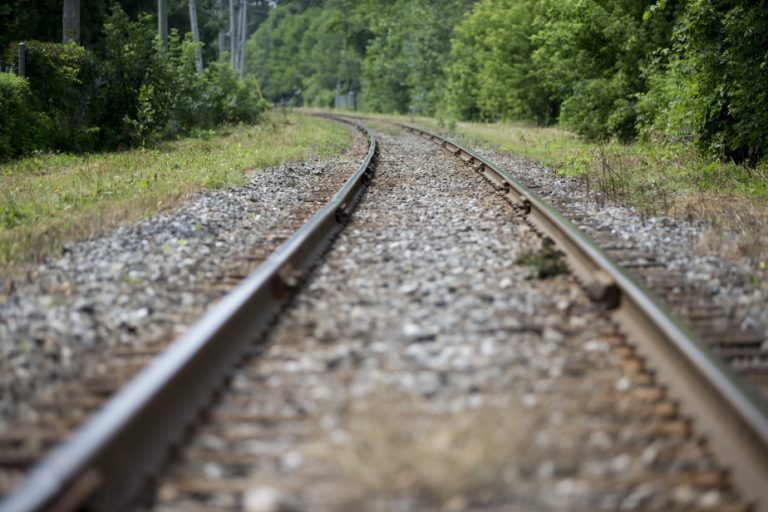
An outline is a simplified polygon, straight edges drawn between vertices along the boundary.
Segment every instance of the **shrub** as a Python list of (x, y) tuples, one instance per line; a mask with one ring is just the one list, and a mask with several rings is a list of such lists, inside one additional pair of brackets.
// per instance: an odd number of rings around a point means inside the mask
[(768, 44), (768, 11), (761, 3), (741, 1), (718, 2), (691, 0), (679, 20), (675, 34), (675, 40), (666, 77), (657, 80), (651, 92), (653, 98), (665, 98), (669, 105), (661, 111), (657, 124), (665, 128), (668, 133), (693, 137), (700, 149), (712, 156), (756, 163), (768, 150), (768, 127), (765, 122), (768, 112), (768, 54), (764, 51)]
[(257, 122), (267, 107), (267, 102), (263, 99), (259, 85), (253, 76), (246, 76), (245, 80), (239, 80), (237, 72), (226, 63), (220, 61), (210, 63), (199, 80), (199, 90), (202, 96), (201, 104), (205, 106), (204, 115), (210, 125), (241, 122), (248, 123)]
[[(91, 150), (95, 142), (89, 129), (89, 114), (95, 87), (95, 82), (99, 74), (98, 64), (94, 56), (84, 48), (72, 42), (65, 44), (49, 43), (29, 40), (26, 44), (26, 68), (25, 73), (37, 109), (45, 113), (53, 123), (54, 129), (52, 145), (58, 149), (69, 150)], [(17, 52), (18, 44), (12, 44), (6, 55), (6, 62), (12, 63), (12, 70), (17, 66)]]
[[(103, 85), (99, 88), (96, 118), (102, 131), (101, 141), (104, 146), (110, 148), (137, 143), (162, 121), (156, 114), (162, 111), (161, 99), (165, 88), (149, 83), (149, 79), (155, 71), (160, 69), (157, 45), (154, 36), (154, 25), (150, 15), (142, 15), (133, 23), (116, 3), (104, 26), (104, 40)], [(142, 119), (138, 118), (141, 109)]]
[(571, 128), (589, 140), (598, 141), (603, 141), (615, 136), (622, 142), (630, 142), (636, 134), (636, 124), (637, 118), (635, 101), (627, 98), (626, 91), (622, 75), (619, 73), (610, 80), (604, 79), (595, 79), (582, 81), (575, 84), (572, 95), (563, 102), (561, 116), (562, 123)]
[(51, 143), (53, 128), (51, 121), (45, 114), (34, 109), (34, 103), (27, 80), (16, 76), (12, 74), (0, 73), (0, 160), (11, 158), (32, 150), (48, 147)]
[(154, 25), (150, 16), (142, 16), (132, 23), (116, 3), (105, 27), (105, 84), (100, 93), (101, 125), (104, 131), (104, 142), (107, 147), (145, 143), (154, 139), (171, 137), (187, 133), (195, 128), (210, 128), (225, 122), (256, 122), (267, 107), (257, 82), (252, 78), (240, 81), (237, 72), (224, 62), (212, 61), (202, 75), (195, 74), (193, 57), (194, 45), (189, 36), (183, 39), (173, 30), (169, 36), (167, 47), (162, 52), (154, 33)]
[[(63, 45), (33, 41), (27, 44), (27, 81), (4, 74), (1, 92), (0, 158), (13, 157), (33, 149), (58, 149), (80, 151), (125, 147), (188, 133), (197, 128), (212, 128), (221, 123), (256, 123), (267, 107), (258, 84), (252, 76), (240, 81), (236, 71), (223, 62), (212, 62), (202, 75), (196, 75), (194, 65), (194, 44), (189, 35), (182, 39), (176, 31), (171, 31), (166, 49), (160, 49), (151, 15), (142, 15), (132, 22), (116, 2), (104, 26), (104, 56), (100, 62), (85, 49), (73, 43)], [(17, 44), (6, 55), (6, 63), (15, 59)]]

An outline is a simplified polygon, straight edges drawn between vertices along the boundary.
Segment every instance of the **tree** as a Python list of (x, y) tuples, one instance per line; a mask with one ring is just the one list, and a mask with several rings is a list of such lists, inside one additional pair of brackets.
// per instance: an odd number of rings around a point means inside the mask
[(196, 0), (188, 0), (189, 6), (190, 21), (193, 39), (195, 46), (195, 62), (196, 72), (199, 74), (203, 72), (203, 66), (202, 53), (200, 45), (200, 35), (197, 18), (197, 5)]
[(718, 0), (690, 0), (677, 24), (668, 66), (663, 66), (656, 76), (650, 95), (656, 108), (656, 126), (677, 137), (691, 137), (701, 150), (711, 156), (755, 163), (768, 152), (768, 128), (765, 123), (768, 113), (768, 12), (764, 1)]
[(450, 40), (453, 29), (472, 2), (467, 0), (398, 0), (392, 3), (380, 1), (375, 9), (365, 4), (361, 7), (372, 13), (370, 20), (370, 36), (368, 40), (363, 65), (361, 101), (365, 108), (382, 111), (431, 115), (435, 112), (445, 84), (444, 64), (450, 51)]
[(63, 17), (62, 42), (66, 43), (73, 40), (76, 44), (80, 42), (80, 0), (63, 0)]
[(536, 32), (537, 21), (541, 14), (538, 0), (488, 0), (476, 4), (471, 14), (456, 27), (452, 41), (451, 60), (447, 73), (446, 109), (453, 118), (490, 120), (507, 119), (535, 120), (542, 124), (548, 124), (556, 121), (560, 102), (555, 92), (540, 80), (532, 59), (535, 47), (531, 40)]

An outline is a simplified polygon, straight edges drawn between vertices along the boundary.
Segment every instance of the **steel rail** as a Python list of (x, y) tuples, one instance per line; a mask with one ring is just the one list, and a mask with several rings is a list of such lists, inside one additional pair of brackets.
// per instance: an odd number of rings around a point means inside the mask
[(566, 255), (572, 269), (592, 297), (606, 302), (614, 318), (622, 327), (628, 339), (651, 364), (659, 379), (680, 403), (685, 413), (693, 419), (697, 428), (720, 461), (730, 472), (736, 488), (760, 511), (768, 511), (768, 407), (763, 399), (737, 375), (720, 361), (695, 334), (688, 329), (646, 289), (625, 272), (580, 230), (541, 198), (507, 173), (490, 162), (455, 142), (417, 127), (398, 123), (401, 127), (437, 143), (464, 161), (487, 179), (509, 201), (520, 208), (529, 221), (551, 238)]
[(368, 151), (362, 163), (333, 198), (284, 243), (256, 270), (218, 303), (184, 335), (174, 342), (44, 460), (31, 470), (28, 476), (0, 505), (1, 512), (26, 512), (44, 510), (72, 510), (119, 511), (129, 507), (167, 457), (170, 448), (180, 440), (240, 359), (249, 352), (254, 342), (271, 324), (296, 287), (344, 226), (371, 179), (378, 152), (376, 139), (370, 131), (354, 122), (337, 118), (354, 126), (366, 133), (370, 142)]

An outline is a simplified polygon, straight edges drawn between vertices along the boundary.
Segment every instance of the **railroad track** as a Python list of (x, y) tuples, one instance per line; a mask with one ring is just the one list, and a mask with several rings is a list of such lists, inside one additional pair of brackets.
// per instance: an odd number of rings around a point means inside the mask
[[(263, 459), (272, 467), (301, 467), (303, 454), (290, 450), (292, 443), (318, 441), (317, 425), (325, 420), (307, 397), (324, 404), (356, 382), (353, 369), (385, 348), (362, 345), (340, 353), (328, 349), (336, 330), (344, 330), (327, 310), (297, 332), (294, 324), (278, 325), (277, 343), (255, 346), (252, 341), (265, 331), (333, 237), (338, 234), (368, 184), (376, 158), (376, 141), (370, 134), (370, 148), (362, 165), (341, 191), (192, 331), (175, 343), (77, 433), (34, 470), (24, 484), (2, 504), (1, 510), (40, 510), (57, 503), (68, 509), (85, 504), (90, 508), (112, 511), (133, 503), (140, 496), (160, 509), (246, 508), (262, 492), (247, 475)], [(619, 379), (618, 397), (610, 392), (586, 407), (602, 420), (601, 432), (622, 431), (622, 421), (640, 430), (634, 442), (658, 440), (663, 478), (674, 480), (677, 476), (696, 489), (717, 490), (722, 510), (743, 510), (750, 502), (765, 510), (767, 501), (761, 484), (768, 474), (766, 407), (685, 330), (591, 242), (536, 196), (495, 166), (451, 142), (411, 127), (406, 127), (456, 155), (494, 185), (493, 201), (502, 198), (517, 207), (519, 234), (525, 233), (524, 219), (548, 237), (531, 243), (540, 250), (552, 239), (595, 302), (580, 302), (566, 281), (556, 283), (569, 292), (559, 303), (584, 325), (596, 324), (593, 341), (622, 370), (606, 369), (585, 355), (585, 360), (565, 366), (578, 377), (589, 369), (610, 388)], [(230, 393), (209, 414), (177, 464), (149, 495), (140, 491), (166, 457), (169, 445), (176, 444), (234, 367)], [(388, 285), (375, 279), (376, 251), (386, 252), (385, 262), (419, 250), (420, 238), (405, 239), (406, 243), (380, 238), (375, 229), (353, 224), (351, 237), (372, 236), (373, 251), (363, 258), (370, 265), (363, 279), (328, 283), (331, 290), (372, 281), (385, 289)], [(530, 335), (578, 353), (582, 346), (564, 341), (549, 325), (510, 322), (497, 329), (504, 336)], [(437, 221), (425, 202), (416, 202), (403, 213), (389, 205), (372, 217), (391, 231), (389, 216), (401, 223), (413, 213), (422, 225)], [(416, 347), (442, 341), (443, 334), (409, 322), (390, 335)], [(361, 322), (346, 338), (363, 337), (376, 327), (364, 323), (364, 312), (379, 292), (368, 290), (348, 310), (351, 319)], [(427, 284), (403, 282), (397, 289), (399, 294), (419, 298), (408, 307), (427, 302), (441, 294), (418, 291)], [(385, 365), (399, 380), (425, 369), (398, 359)], [(504, 238), (508, 222), (478, 220), (480, 228)], [(415, 189), (420, 182), (449, 180), (433, 168), (407, 182)], [(382, 178), (382, 193), (404, 194), (396, 175)], [(393, 150), (381, 159), (388, 173), (405, 164)], [(428, 397), (441, 394), (439, 385), (428, 379), (417, 394)], [(468, 240), (488, 244), (497, 260), (504, 252), (492, 240), (473, 235)], [(461, 298), (459, 287), (472, 285), (458, 278), (442, 293)], [(334, 276), (322, 270), (320, 276), (309, 284), (310, 295), (315, 285), (328, 292), (322, 280)], [(457, 221), (461, 229), (452, 234), (460, 239), (475, 230), (470, 223)], [(336, 252), (352, 252), (355, 247), (345, 233)], [(309, 503), (331, 507), (328, 495), (307, 497)], [(318, 331), (326, 336), (305, 347), (299, 340)], [(209, 472), (190, 476), (188, 469), (203, 467), (212, 460), (217, 461)], [(499, 385), (503, 408), (513, 407), (507, 396), (514, 392)], [(278, 400), (248, 391), (262, 387), (277, 392)], [(484, 381), (467, 383), (469, 395), (490, 385)], [(460, 277), (471, 265), (463, 263), (445, 271)], [(449, 250), (455, 241), (436, 238), (437, 250)], [(400, 407), (391, 397), (381, 396), (382, 409)], [(304, 306), (299, 297), (297, 314), (311, 316), (312, 304)], [(618, 414), (613, 405), (631, 397), (630, 407)], [(344, 270), (349, 260), (331, 260), (331, 269)], [(463, 496), (446, 496), (447, 501), (461, 508)], [(495, 304), (501, 299), (489, 291), (481, 300)], [(326, 372), (335, 376), (328, 382), (312, 377)], [(442, 369), (439, 379), (453, 380), (453, 372)], [(419, 349), (410, 348), (406, 359), (418, 359)], [(450, 193), (448, 188), (434, 189), (438, 199)], [(477, 188), (457, 180), (458, 190)], [(479, 266), (493, 270), (494, 257)], [(467, 350), (460, 339), (451, 350)], [(439, 300), (430, 307), (450, 308)], [(578, 338), (573, 327), (564, 334)], [(439, 267), (443, 260), (435, 259), (429, 265)], [(491, 322), (482, 316), (469, 322)], [(617, 487), (640, 485), (620, 481)], [(307, 482), (317, 482), (317, 476), (308, 475)], [(449, 395), (462, 387), (446, 388)], [(482, 339), (482, 328), (472, 333)], [(611, 319), (624, 326), (620, 332)], [(453, 368), (459, 376), (467, 369)], [(721, 466), (708, 454), (712, 450)]]

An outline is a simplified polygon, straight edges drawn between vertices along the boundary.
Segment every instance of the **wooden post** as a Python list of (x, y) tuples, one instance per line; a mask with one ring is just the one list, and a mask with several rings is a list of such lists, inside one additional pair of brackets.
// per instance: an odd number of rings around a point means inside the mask
[(162, 47), (164, 50), (167, 46), (168, 34), (168, 0), (158, 0), (158, 33)]
[(26, 48), (24, 42), (20, 42), (18, 50), (18, 76), (25, 77)]
[(63, 21), (62, 42), (65, 43), (72, 41), (79, 44), (80, 40), (80, 0), (63, 0)]

